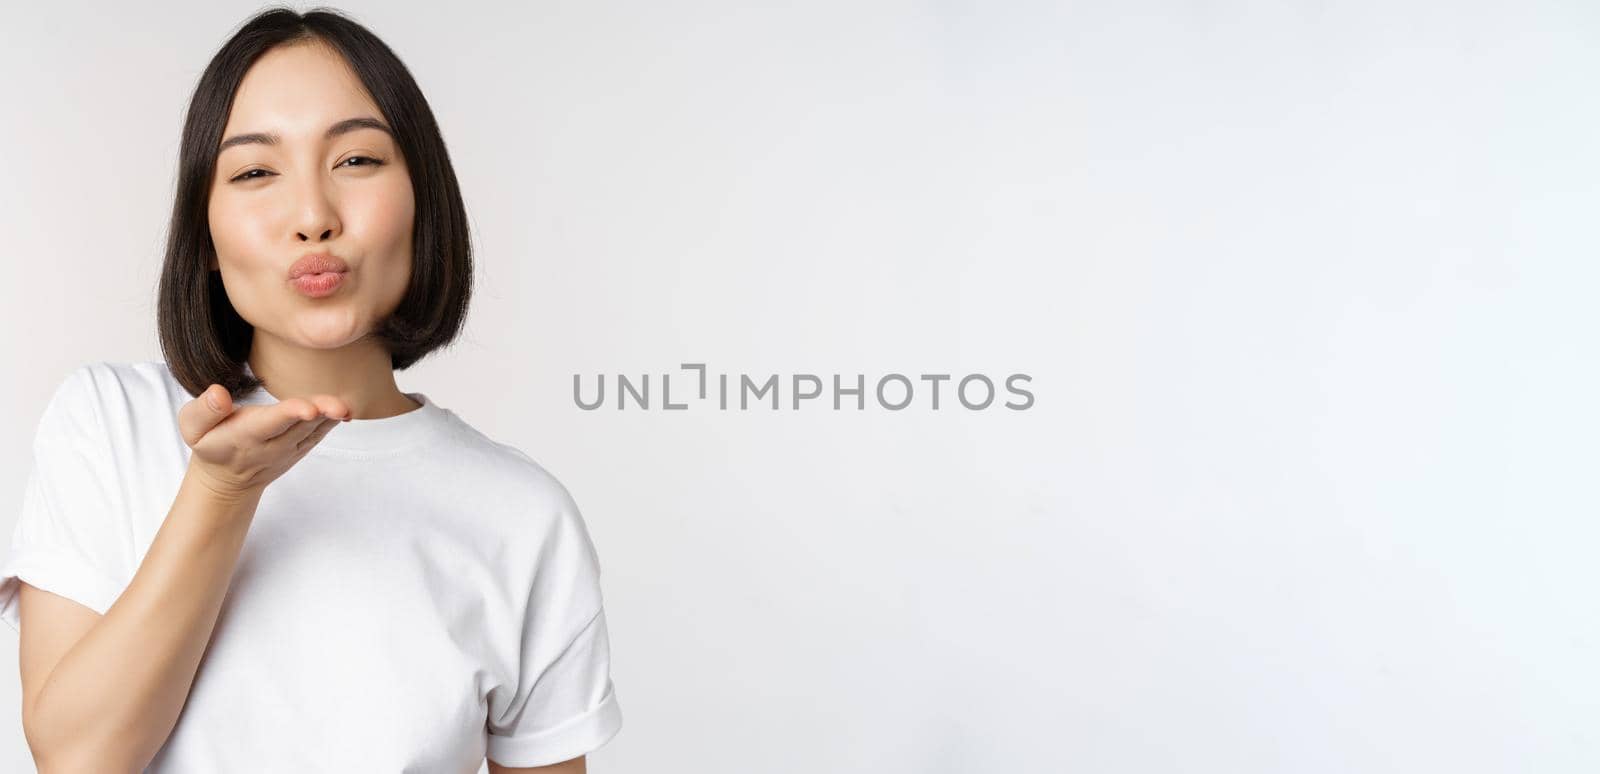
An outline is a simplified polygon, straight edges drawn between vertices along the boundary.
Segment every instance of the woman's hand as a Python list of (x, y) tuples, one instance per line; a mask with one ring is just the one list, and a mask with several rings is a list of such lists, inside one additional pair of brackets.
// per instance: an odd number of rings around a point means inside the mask
[(188, 472), (217, 495), (234, 499), (258, 493), (307, 454), (334, 426), (352, 416), (346, 402), (331, 395), (316, 395), (310, 399), (290, 398), (268, 406), (236, 406), (225, 388), (215, 384), (178, 410), (178, 423), (182, 436), (192, 450)]

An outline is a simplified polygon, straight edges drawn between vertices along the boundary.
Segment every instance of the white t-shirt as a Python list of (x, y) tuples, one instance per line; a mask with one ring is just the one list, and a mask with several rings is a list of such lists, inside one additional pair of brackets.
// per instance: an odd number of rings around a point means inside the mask
[[(182, 715), (148, 772), (478, 772), (485, 756), (508, 767), (547, 765), (588, 753), (609, 741), (621, 727), (621, 711), (609, 674), (609, 649), (597, 554), (576, 503), (559, 481), (517, 448), (494, 442), (421, 393), (407, 393), (423, 406), (395, 417), (342, 423), (263, 493)], [(19, 632), (18, 579), (105, 613), (127, 587), (172, 505), (191, 453), (177, 429), (176, 412), (190, 397), (162, 361), (83, 364), (59, 385), (38, 423), (32, 468), (9, 555), (0, 566), (0, 618)], [(258, 389), (238, 402), (258, 405), (277, 401)]]

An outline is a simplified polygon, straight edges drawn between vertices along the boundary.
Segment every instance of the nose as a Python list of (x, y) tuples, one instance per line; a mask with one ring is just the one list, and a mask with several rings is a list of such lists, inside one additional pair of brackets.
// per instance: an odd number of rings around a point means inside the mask
[(341, 226), (336, 209), (330, 201), (320, 179), (313, 178), (301, 186), (299, 208), (295, 225), (297, 238), (303, 242), (320, 242), (335, 238), (340, 232)]

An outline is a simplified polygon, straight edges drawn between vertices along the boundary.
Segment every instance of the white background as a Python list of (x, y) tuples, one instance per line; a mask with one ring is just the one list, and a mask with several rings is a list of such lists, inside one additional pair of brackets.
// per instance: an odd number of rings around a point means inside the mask
[[(344, 6), (398, 51), (431, 99), (462, 182), (480, 263), (475, 305), (463, 341), (398, 378), (541, 462), (575, 493), (600, 551), (623, 731), (589, 760), (593, 772), (1575, 772), (1600, 770), (1600, 633), (1597, 504), (1596, 212), (1600, 201), (1600, 13), (1589, 3), (853, 3), (363, 3)], [(207, 60), (256, 5), (193, 3), (11, 6), (0, 30), (0, 233), (4, 239), (0, 484), (15, 519), (36, 420), (53, 386), (84, 361), (156, 359), (155, 293), (186, 100)], [(1033, 409), (832, 410), (578, 410), (571, 375), (674, 372), (685, 361), (730, 374), (1032, 374)], [(14, 679), (0, 682), (0, 768), (30, 771)], [(0, 661), (15, 664), (15, 636), (0, 638)]]

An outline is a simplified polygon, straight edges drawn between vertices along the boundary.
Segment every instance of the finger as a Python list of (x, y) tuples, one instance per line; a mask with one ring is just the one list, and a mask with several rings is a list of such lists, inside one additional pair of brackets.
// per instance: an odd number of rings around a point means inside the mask
[(339, 420), (320, 416), (314, 420), (300, 423), (270, 441), (273, 446), (291, 450), (298, 447), (305, 439), (329, 424), (338, 424)]
[(299, 424), (308, 422), (313, 423), (321, 417), (320, 411), (315, 404), (303, 398), (288, 398), (270, 407), (268, 411), (260, 412), (250, 431), (263, 442), (273, 441)]
[(319, 409), (324, 416), (342, 420), (347, 420), (353, 417), (347, 402), (337, 396), (327, 395), (316, 395), (310, 399)]
[(341, 424), (343, 420), (333, 419), (325, 419), (310, 433), (296, 443), (296, 452), (304, 452), (315, 446), (335, 428)]
[(211, 384), (192, 400), (184, 404), (179, 410), (177, 420), (180, 432), (188, 445), (193, 446), (210, 430), (233, 413), (235, 406), (228, 391), (219, 384)]
[(300, 443), (290, 452), (285, 464), (285, 468), (291, 468), (298, 463), (317, 446), (324, 437), (342, 422), (337, 420), (326, 420), (328, 427), (314, 432)]
[(313, 448), (335, 427), (343, 423), (339, 420), (328, 418), (314, 423), (311, 431), (298, 439), (291, 436), (298, 434), (298, 429), (280, 436), (272, 442), (274, 454), (287, 454), (289, 467), (295, 464)]

